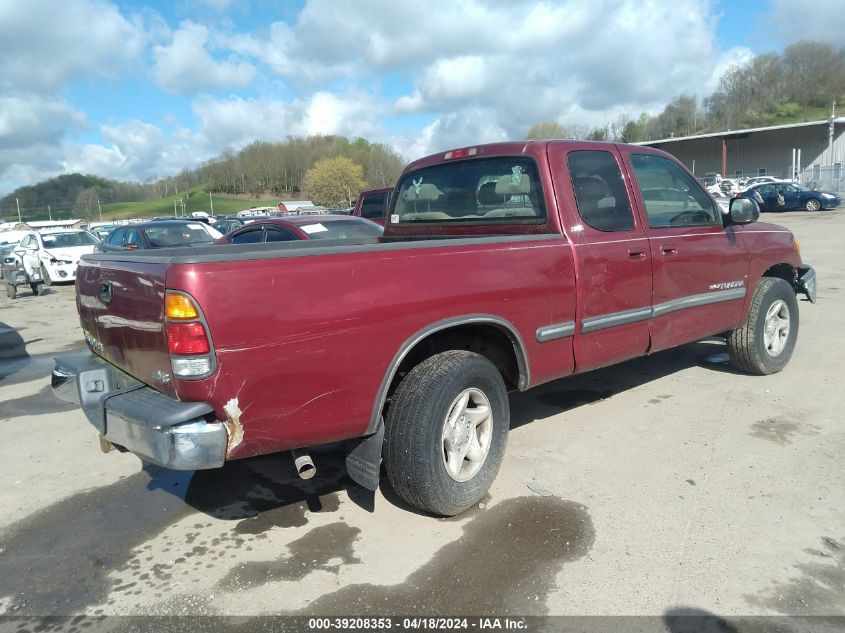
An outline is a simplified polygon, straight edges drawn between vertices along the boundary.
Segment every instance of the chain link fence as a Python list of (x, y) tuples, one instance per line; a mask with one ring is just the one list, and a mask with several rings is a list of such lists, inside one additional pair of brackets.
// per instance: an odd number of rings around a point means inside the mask
[(815, 190), (824, 191), (835, 193), (842, 195), (845, 191), (845, 169), (841, 162), (830, 166), (813, 165), (803, 170), (800, 175), (800, 184)]

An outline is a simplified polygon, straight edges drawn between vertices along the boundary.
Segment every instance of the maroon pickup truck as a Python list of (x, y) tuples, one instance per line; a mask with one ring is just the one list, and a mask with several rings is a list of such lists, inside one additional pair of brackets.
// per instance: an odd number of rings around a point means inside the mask
[(650, 148), (604, 143), (530, 141), (459, 149), (420, 159), (407, 167), (392, 194), (384, 236), (341, 241), (309, 241), (97, 254), (82, 258), (77, 281), (77, 306), (90, 353), (58, 358), (51, 380), (58, 396), (79, 403), (105, 443), (127, 449), (145, 460), (173, 469), (218, 468), (226, 461), (289, 450), (302, 476), (315, 473), (307, 447), (347, 440), (347, 468), (354, 481), (375, 490), (382, 460), (390, 483), (407, 503), (433, 513), (453, 516), (477, 502), (493, 482), (502, 460), (509, 428), (509, 393), (714, 335), (724, 335), (733, 365), (761, 376), (784, 369), (794, 350), (799, 327), (798, 293), (816, 301), (815, 271), (802, 263), (797, 240), (786, 228), (757, 222), (760, 210), (752, 199), (734, 199), (724, 215), (692, 175), (670, 155)]
[(394, 190), (391, 188), (381, 188), (361, 192), (358, 197), (352, 213), (352, 215), (368, 219), (383, 226), (385, 225), (388, 206), (390, 199), (390, 193)]

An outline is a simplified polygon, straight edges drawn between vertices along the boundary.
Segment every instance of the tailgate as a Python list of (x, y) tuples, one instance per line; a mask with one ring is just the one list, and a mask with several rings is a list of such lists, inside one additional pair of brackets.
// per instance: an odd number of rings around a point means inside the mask
[(81, 325), (89, 346), (95, 353), (140, 381), (158, 390), (175, 396), (172, 383), (162, 382), (171, 372), (164, 321), (165, 276), (169, 264), (129, 259), (123, 261), (112, 259), (100, 260), (95, 257), (80, 260), (76, 282)]

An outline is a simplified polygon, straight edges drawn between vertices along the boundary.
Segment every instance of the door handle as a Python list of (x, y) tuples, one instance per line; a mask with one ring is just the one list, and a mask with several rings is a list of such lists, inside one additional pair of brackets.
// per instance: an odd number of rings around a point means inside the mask
[(645, 252), (643, 248), (628, 248), (628, 258), (631, 260), (641, 260), (645, 259)]
[(661, 245), (660, 250), (662, 255), (667, 256), (673, 255), (677, 254), (677, 250), (673, 244), (664, 244), (666, 245)]

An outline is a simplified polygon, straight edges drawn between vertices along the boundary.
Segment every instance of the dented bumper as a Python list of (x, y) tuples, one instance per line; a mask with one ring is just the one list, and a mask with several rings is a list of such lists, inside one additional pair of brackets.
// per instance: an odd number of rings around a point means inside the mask
[(144, 460), (173, 470), (190, 470), (222, 467), (226, 456), (228, 433), (223, 423), (206, 421), (214, 412), (209, 404), (181, 402), (152, 389), (89, 352), (84, 352), (57, 357), (51, 379), (53, 392), (58, 398), (81, 406), (89, 421), (107, 441), (125, 448)]

